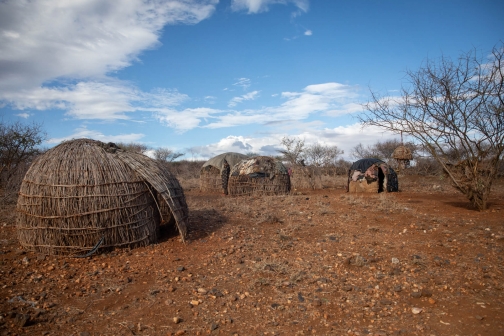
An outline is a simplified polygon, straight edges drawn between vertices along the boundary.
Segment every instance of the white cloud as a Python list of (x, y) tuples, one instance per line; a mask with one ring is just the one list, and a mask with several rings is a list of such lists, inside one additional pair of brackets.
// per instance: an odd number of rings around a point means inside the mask
[(207, 159), (225, 152), (236, 152), (244, 154), (251, 152), (260, 153), (267, 155), (277, 155), (276, 151), (271, 151), (265, 152), (261, 150), (266, 146), (279, 142), (276, 137), (266, 137), (256, 138), (241, 136), (230, 135), (214, 143), (203, 146), (192, 147), (191, 150), (197, 154), (197, 159)]
[[(43, 90), (66, 100), (64, 90), (52, 90), (42, 86), (48, 82), (66, 85), (65, 79), (80, 82), (102, 82), (110, 73), (131, 65), (142, 51), (156, 46), (162, 28), (167, 24), (196, 24), (212, 15), (218, 0), (177, 0), (159, 1), (135, 0), (123, 1), (119, 4), (97, 0), (62, 1), (40, 0), (8, 0), (0, 2), (0, 43), (2, 50), (0, 54), (0, 101), (13, 96), (20, 96), (20, 91), (25, 96), (38, 96)], [(36, 102), (28, 103), (26, 98), (22, 98), (22, 102), (13, 102), (15, 106), (24, 105), (36, 105)], [(77, 91), (71, 89), (67, 93), (71, 95)]]
[(256, 99), (259, 93), (259, 91), (253, 91), (238, 97), (235, 97), (230, 100), (228, 104), (228, 107), (234, 107), (238, 104), (244, 101)]
[(309, 8), (309, 0), (232, 0), (231, 6), (232, 10), (236, 11), (247, 10), (249, 14), (253, 14), (268, 11), (270, 5), (281, 4), (285, 5), (289, 3), (293, 3), (298, 9), (304, 12), (307, 12)]
[(139, 111), (154, 111), (177, 105), (188, 99), (188, 97), (173, 90), (156, 89), (151, 92), (143, 92), (120, 81), (110, 80), (106, 82), (81, 82), (63, 87), (43, 87), (30, 90), (19, 90), (15, 92), (4, 92), (4, 100), (10, 102), (13, 107), (20, 110), (31, 109), (43, 110), (50, 109), (66, 109), (66, 114), (77, 119), (91, 119), (110, 120), (129, 119), (128, 113)]
[(304, 33), (305, 36), (311, 36), (313, 34), (311, 30), (306, 30)]
[(190, 108), (179, 111), (174, 109), (150, 109), (150, 111), (155, 112), (155, 117), (162, 123), (167, 126), (174, 128), (179, 132), (183, 132), (197, 127), (199, 126), (201, 121), (208, 118), (212, 117), (212, 115), (220, 113), (222, 111), (218, 110), (209, 108)]
[(249, 88), (251, 84), (251, 80), (247, 78), (239, 78), (237, 82), (232, 85), (242, 87), (243, 90), (245, 90)]
[(26, 113), (18, 113), (20, 114), (16, 114), (16, 116), (26, 119), (30, 117), (30, 114)]
[(370, 127), (362, 128), (362, 124), (356, 123), (351, 125), (322, 129), (316, 127), (297, 133), (272, 133), (256, 137), (232, 136), (228, 136), (215, 143), (191, 148), (193, 152), (198, 154), (198, 159), (206, 159), (225, 152), (239, 152), (244, 154), (248, 152), (254, 152), (263, 155), (268, 155), (272, 156), (279, 155), (278, 149), (282, 148), (280, 144), (281, 140), (284, 136), (294, 137), (305, 140), (306, 145), (317, 143), (330, 146), (337, 146), (344, 151), (342, 158), (352, 161), (351, 153), (353, 148), (360, 143), (366, 146), (374, 144), (378, 141), (383, 141), (396, 138), (398, 136), (389, 132), (385, 132), (381, 129), (377, 127)]
[(90, 138), (95, 140), (99, 140), (103, 142), (115, 142), (113, 143), (121, 142), (128, 143), (133, 142), (137, 142), (144, 137), (144, 134), (136, 133), (115, 135), (113, 136), (109, 135), (105, 135), (102, 133), (97, 131), (89, 130), (85, 127), (80, 127), (82, 128), (75, 129), (73, 133), (67, 137), (59, 138), (51, 138), (45, 143), (50, 144), (58, 144), (62, 142), (62, 141), (81, 138)]
[[(332, 115), (340, 114), (350, 113), (355, 111), (355, 106), (350, 104), (358, 98), (357, 88), (352, 86), (336, 83), (322, 83), (324, 84), (309, 85), (301, 92), (284, 92), (280, 95), (287, 100), (279, 106), (230, 112), (216, 116), (217, 120), (205, 126), (208, 128), (217, 128), (226, 127), (256, 123), (265, 123), (274, 121), (289, 120), (303, 120), (315, 113), (324, 113), (332, 111)], [(344, 109), (346, 105), (349, 109)]]

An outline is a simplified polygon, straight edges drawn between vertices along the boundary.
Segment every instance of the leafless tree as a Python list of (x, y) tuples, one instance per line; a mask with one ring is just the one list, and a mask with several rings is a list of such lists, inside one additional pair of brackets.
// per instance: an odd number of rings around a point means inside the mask
[(285, 148), (278, 151), (283, 155), (282, 159), (294, 165), (301, 165), (304, 159), (305, 141), (300, 139), (295, 138), (283, 137), (281, 141), (281, 145)]
[(375, 158), (388, 162), (392, 157), (392, 155), (395, 149), (401, 145), (406, 146), (413, 154), (417, 151), (417, 147), (414, 143), (410, 142), (403, 143), (399, 140), (395, 139), (390, 139), (392, 140), (379, 141), (372, 145), (369, 145), (366, 147), (360, 143), (353, 148), (351, 153), (352, 157), (356, 159), (369, 158)]
[(336, 146), (327, 146), (316, 143), (309, 146), (305, 149), (305, 156), (308, 164), (318, 167), (323, 167), (334, 166), (338, 157), (344, 152)]
[(160, 148), (155, 149), (153, 153), (155, 159), (159, 161), (166, 162), (172, 162), (178, 158), (185, 155), (185, 153), (178, 152), (174, 152), (174, 151), (168, 148), (164, 147), (160, 147)]
[(119, 148), (133, 152), (144, 154), (149, 150), (149, 148), (146, 144), (132, 142), (128, 143), (124, 143), (120, 142), (122, 143), (116, 143), (116, 144)]
[(45, 140), (46, 136), (41, 124), (37, 124), (27, 125), (17, 122), (11, 124), (0, 122), (0, 174), (5, 171), (8, 171), (21, 163), (26, 161), (38, 154), (40, 150), (38, 146)]
[(482, 58), (478, 52), (474, 51), (463, 54), (456, 61), (444, 56), (437, 61), (427, 60), (419, 70), (405, 72), (409, 84), (401, 89), (401, 97), (381, 97), (372, 91), (372, 100), (365, 105), (367, 112), (360, 115), (360, 121), (367, 125), (379, 126), (387, 130), (411, 136), (424, 146), (431, 156), (438, 161), (456, 189), (463, 193), (478, 210), (487, 209), (487, 202), (504, 148), (504, 43), (493, 48), (488, 58)]

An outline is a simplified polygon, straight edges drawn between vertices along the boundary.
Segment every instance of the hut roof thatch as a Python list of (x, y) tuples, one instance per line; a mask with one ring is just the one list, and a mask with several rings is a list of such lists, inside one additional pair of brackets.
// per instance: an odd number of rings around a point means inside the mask
[(17, 207), (18, 216), (17, 221), (18, 237), (22, 245), (33, 250), (49, 254), (61, 254), (82, 253), (95, 245), (97, 241), (103, 241), (102, 247), (145, 245), (156, 241), (160, 213), (156, 195), (158, 193), (171, 210), (182, 239), (186, 237), (186, 224), (188, 213), (185, 197), (178, 181), (156, 161), (138, 153), (124, 151), (111, 143), (107, 144), (89, 139), (78, 139), (63, 143), (49, 150), (34, 162), (24, 177), (20, 190)]
[(247, 158), (247, 156), (239, 153), (229, 152), (228, 152), (216, 156), (210, 159), (203, 164), (202, 168), (209, 166), (212, 166), (218, 168), (221, 172), (224, 166), (224, 162), (228, 163), (230, 167), (232, 167), (241, 161)]
[(399, 160), (412, 160), (413, 158), (411, 150), (407, 147), (403, 145), (399, 145), (394, 151), (392, 155), (392, 158)]
[(279, 175), (283, 175), (288, 174), (286, 167), (282, 163), (282, 162), (271, 157), (265, 156), (258, 156), (243, 160), (232, 167), (231, 172), (231, 176), (243, 175), (247, 175), (251, 177), (258, 177)]

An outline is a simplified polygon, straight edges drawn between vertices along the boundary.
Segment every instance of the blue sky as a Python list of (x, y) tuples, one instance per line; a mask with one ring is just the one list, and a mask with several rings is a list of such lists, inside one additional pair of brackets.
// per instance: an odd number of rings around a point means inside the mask
[(41, 122), (48, 135), (46, 146), (53, 146), (66, 139), (86, 137), (108, 142), (140, 142), (152, 147), (166, 147), (187, 153), (186, 159), (199, 158), (204, 159), (226, 151), (253, 152), (274, 156), (283, 136), (300, 137), (310, 144), (317, 142), (340, 147), (348, 159), (352, 148), (359, 143), (370, 144), (397, 136), (372, 128), (362, 129), (355, 117), (369, 97), (369, 87), (385, 95), (396, 95), (404, 82), (404, 70), (418, 68), (427, 58), (436, 59), (442, 55), (454, 58), (472, 49), (487, 53), (504, 39), (504, 0), (349, 1), (325, 0), (127, 0), (112, 2), (93, 0), (7, 0), (0, 2), (0, 116), (3, 121)]

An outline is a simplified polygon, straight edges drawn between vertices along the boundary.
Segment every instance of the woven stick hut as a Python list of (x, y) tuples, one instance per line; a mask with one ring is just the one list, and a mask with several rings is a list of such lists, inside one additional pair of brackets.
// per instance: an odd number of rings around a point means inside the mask
[(353, 163), (348, 172), (348, 180), (347, 191), (353, 193), (358, 192), (375, 193), (384, 192), (393, 192), (398, 191), (398, 182), (397, 175), (393, 169), (386, 163), (377, 159), (362, 159)]
[(399, 171), (409, 167), (410, 163), (410, 160), (414, 159), (411, 150), (407, 147), (403, 145), (399, 145), (394, 151), (392, 155), (392, 157), (396, 162), (396, 166), (398, 170)]
[(142, 154), (124, 151), (111, 143), (107, 144), (89, 139), (80, 139), (62, 143), (48, 151), (34, 162), (26, 174), (21, 185), (17, 206), (17, 232), (20, 243), (27, 249), (47, 254), (83, 254), (101, 242), (100, 248), (127, 246), (132, 247), (141, 246), (156, 242), (160, 223), (170, 221), (172, 216), (182, 239), (185, 240), (188, 209), (183, 191), (177, 179), (155, 161)]
[(267, 156), (258, 156), (241, 161), (231, 169), (231, 175), (229, 179), (229, 195), (269, 195), (286, 194), (290, 192), (290, 178), (286, 167), (279, 161)]
[(228, 182), (231, 168), (242, 160), (246, 159), (248, 156), (238, 153), (228, 152), (216, 156), (210, 159), (206, 162), (203, 165), (200, 172), (200, 191), (222, 192), (228, 195)]

